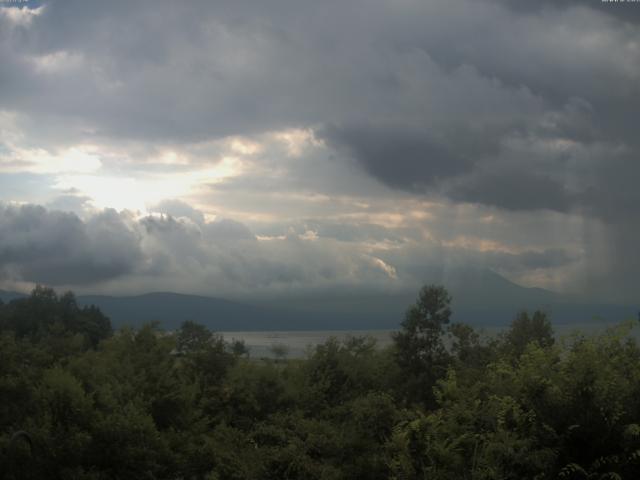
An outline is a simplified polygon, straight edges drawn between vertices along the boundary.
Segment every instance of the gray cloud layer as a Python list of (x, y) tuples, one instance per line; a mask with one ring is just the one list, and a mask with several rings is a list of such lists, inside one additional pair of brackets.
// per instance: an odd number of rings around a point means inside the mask
[[(136, 219), (126, 212), (120, 213), (110, 209), (95, 213), (84, 220), (72, 214), (30, 205), (16, 206), (0, 205), (0, 231), (12, 233), (0, 238), (0, 281), (44, 282), (61, 287), (126, 292), (146, 291), (150, 288), (196, 292), (209, 295), (252, 296), (304, 293), (313, 290), (332, 290), (339, 289), (401, 291), (412, 289), (422, 281), (422, 264), (443, 268), (442, 258), (454, 258), (454, 266), (490, 266), (508, 273), (563, 267), (577, 260), (563, 250), (527, 251), (517, 254), (501, 253), (494, 251), (480, 252), (455, 246), (444, 247), (440, 244), (424, 242), (416, 234), (405, 229), (384, 229), (379, 226), (356, 225), (349, 228), (342, 225), (320, 224), (290, 226), (285, 234), (259, 240), (246, 225), (230, 219), (220, 219), (208, 222), (201, 220), (183, 205), (189, 216), (154, 215)], [(391, 250), (363, 248), (362, 242), (394, 242), (397, 246)], [(415, 235), (415, 241), (406, 236)]]
[[(314, 161), (354, 166), (387, 187), (412, 197), (480, 207), (540, 216), (552, 212), (583, 217), (585, 224), (603, 226), (596, 235), (586, 226), (580, 251), (567, 256), (541, 247), (543, 258), (524, 256), (517, 265), (558, 264), (581, 255), (589, 259), (587, 289), (606, 289), (605, 296), (630, 298), (635, 294), (640, 263), (635, 244), (640, 232), (637, 214), (640, 140), (636, 119), (640, 106), (640, 5), (583, 0), (520, 2), (501, 0), (468, 0), (388, 2), (374, 1), (300, 3), (292, 0), (270, 2), (48, 1), (40, 14), (18, 21), (5, 14), (0, 17), (0, 104), (25, 131), (38, 131), (27, 141), (66, 146), (80, 141), (184, 144), (236, 135), (254, 135), (285, 128), (309, 128), (325, 145), (333, 159), (319, 158)], [(106, 213), (83, 223), (73, 216), (26, 209), (43, 235), (81, 266), (102, 247), (107, 252), (85, 267), (30, 264), (18, 238), (3, 235), (2, 263), (18, 265), (23, 278), (58, 278), (65, 282), (111, 278), (134, 271), (151, 248), (159, 252), (145, 268), (164, 268), (176, 260), (166, 251), (185, 247), (198, 252), (197, 238), (251, 241), (252, 233), (240, 224), (207, 224), (201, 212), (167, 201), (157, 211), (190, 219), (201, 237), (187, 236), (184, 225), (150, 218), (142, 222), (144, 243), (137, 242), (139, 227), (106, 243), (100, 229), (112, 232), (119, 224)], [(308, 258), (300, 254), (301, 265), (272, 266), (266, 258), (249, 257), (264, 269), (256, 269), (246, 256), (221, 250), (215, 267), (242, 284), (249, 277), (306, 280)], [(335, 193), (335, 184), (314, 185), (315, 162), (306, 162), (293, 179), (275, 179), (272, 190), (315, 186), (317, 193)], [(253, 179), (247, 176), (218, 187), (243, 196)], [(320, 226), (339, 235), (368, 236), (367, 226), (355, 233), (328, 223)], [(3, 228), (20, 231), (16, 213), (5, 208)], [(346, 273), (337, 265), (327, 268), (326, 278)], [(48, 246), (35, 240), (25, 244), (45, 253)], [(69, 209), (81, 208), (76, 199), (67, 198)], [(350, 186), (342, 184), (340, 193), (348, 195)], [(330, 248), (317, 256), (326, 261)], [(253, 192), (266, 185), (261, 178)]]
[(4, 270), (4, 275), (27, 281), (54, 284), (77, 284), (93, 283), (132, 273), (142, 258), (139, 241), (135, 234), (127, 227), (120, 215), (113, 211), (104, 211), (84, 223), (74, 214), (47, 210), (42, 207), (28, 205), (17, 207), (0, 205), (0, 269)]
[[(70, 130), (67, 137), (91, 130), (94, 135), (181, 141), (272, 130), (283, 127), (311, 126), (341, 154), (353, 157), (371, 174), (393, 187), (437, 191), (453, 198), (515, 209), (600, 209), (591, 191), (616, 190), (619, 183), (613, 176), (596, 174), (621, 155), (635, 163), (639, 142), (634, 120), (640, 105), (640, 54), (636, 47), (640, 33), (631, 23), (638, 8), (589, 2), (472, 2), (460, 0), (451, 2), (365, 3), (331, 3), (310, 7), (287, 1), (241, 6), (234, 2), (138, 2), (51, 2), (25, 27), (4, 20), (0, 57), (2, 61), (2, 103), (6, 109), (63, 119)], [(524, 201), (518, 192), (524, 185), (525, 191), (539, 189), (544, 199)]]

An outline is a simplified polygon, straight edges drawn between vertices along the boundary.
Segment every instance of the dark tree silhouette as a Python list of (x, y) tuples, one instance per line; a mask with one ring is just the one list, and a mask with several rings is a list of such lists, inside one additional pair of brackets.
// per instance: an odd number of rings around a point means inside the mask
[(402, 323), (402, 330), (393, 336), (396, 349), (395, 355), (400, 368), (408, 375), (406, 386), (409, 401), (420, 401), (430, 404), (434, 403), (432, 389), (436, 381), (445, 374), (448, 357), (443, 341), (444, 326), (449, 323), (451, 314), (451, 296), (443, 286), (433, 285), (427, 285), (422, 288), (415, 304), (409, 308)]

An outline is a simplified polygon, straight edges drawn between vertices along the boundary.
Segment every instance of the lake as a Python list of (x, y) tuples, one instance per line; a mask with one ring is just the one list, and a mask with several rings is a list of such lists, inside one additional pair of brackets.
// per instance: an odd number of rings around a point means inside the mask
[[(237, 331), (217, 332), (224, 336), (225, 340), (230, 341), (234, 339), (244, 341), (252, 358), (275, 358), (274, 349), (283, 348), (286, 352), (286, 358), (304, 358), (309, 350), (333, 337), (343, 340), (351, 336), (361, 337), (366, 336), (374, 338), (378, 347), (383, 348), (392, 343), (391, 334), (397, 330), (354, 330), (350, 331), (334, 330), (321, 330), (317, 331)], [(578, 324), (558, 324), (552, 325), (557, 338), (568, 336), (577, 331), (589, 335), (603, 332), (606, 328), (616, 325), (608, 322), (591, 322)], [(484, 336), (488, 337), (495, 336), (506, 328), (489, 326), (475, 328)], [(640, 338), (640, 328), (635, 327), (632, 332), (632, 337)]]
[(287, 351), (287, 358), (303, 358), (309, 349), (325, 342), (332, 337), (343, 340), (351, 336), (368, 336), (374, 338), (378, 346), (382, 348), (391, 344), (391, 334), (396, 330), (369, 330), (347, 331), (325, 331), (279, 331), (217, 332), (224, 336), (225, 340), (229, 341), (233, 339), (244, 341), (252, 358), (260, 358), (264, 357), (271, 358), (275, 357), (272, 347), (285, 347)]

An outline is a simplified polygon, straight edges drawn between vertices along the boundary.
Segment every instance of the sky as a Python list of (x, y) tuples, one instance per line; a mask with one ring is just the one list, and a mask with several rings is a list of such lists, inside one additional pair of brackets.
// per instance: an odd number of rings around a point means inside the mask
[(233, 1), (0, 1), (0, 288), (25, 291), (37, 283), (82, 292), (128, 294), (162, 290), (234, 298), (272, 297), (320, 292), (405, 292), (425, 283), (424, 269), (488, 268), (519, 284), (610, 302), (636, 302), (640, 280), (640, 188), (640, 3), (607, 3), (600, 0), (514, 1), (501, 0)]

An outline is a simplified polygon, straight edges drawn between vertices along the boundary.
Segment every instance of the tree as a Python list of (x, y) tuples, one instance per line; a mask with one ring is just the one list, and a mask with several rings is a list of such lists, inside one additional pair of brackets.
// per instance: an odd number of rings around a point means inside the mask
[(448, 356), (442, 339), (445, 325), (449, 323), (451, 314), (451, 296), (443, 286), (433, 285), (426, 285), (421, 290), (415, 304), (409, 308), (402, 323), (402, 330), (393, 336), (396, 352), (396, 359), (406, 377), (407, 401), (421, 401), (429, 405), (433, 405), (433, 394), (432, 389), (438, 379), (444, 376), (448, 362)]
[(544, 348), (552, 346), (554, 342), (553, 330), (547, 313), (537, 310), (530, 317), (527, 311), (520, 312), (513, 321), (509, 329), (504, 336), (504, 347), (514, 358), (518, 358), (522, 354), (529, 343), (535, 342), (540, 346)]
[(0, 307), (0, 330), (12, 330), (18, 338), (28, 339), (36, 343), (42, 341), (59, 357), (70, 354), (77, 349), (96, 348), (100, 342), (112, 335), (112, 329), (110, 321), (96, 306), (87, 306), (80, 308), (73, 293), (69, 292), (59, 296), (53, 289), (37, 285), (29, 297), (12, 300), (9, 304)]
[(244, 340), (232, 339), (229, 347), (232, 354), (236, 357), (248, 356), (250, 355), (250, 351), (246, 344)]
[(176, 348), (180, 354), (186, 354), (199, 352), (205, 350), (211, 343), (213, 336), (212, 332), (205, 327), (205, 326), (192, 321), (184, 321), (177, 333), (176, 342)]
[(277, 363), (285, 360), (287, 356), (290, 352), (290, 348), (286, 344), (280, 343), (273, 343), (269, 349), (271, 353), (275, 358)]
[(474, 376), (478, 374), (478, 370), (483, 369), (492, 361), (494, 355), (494, 351), (491, 346), (482, 341), (480, 334), (469, 325), (462, 323), (454, 323), (449, 326), (448, 331), (450, 338), (450, 351), (457, 363), (458, 370), (464, 371)]

